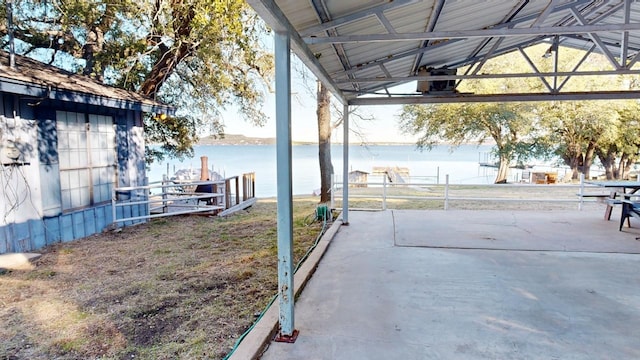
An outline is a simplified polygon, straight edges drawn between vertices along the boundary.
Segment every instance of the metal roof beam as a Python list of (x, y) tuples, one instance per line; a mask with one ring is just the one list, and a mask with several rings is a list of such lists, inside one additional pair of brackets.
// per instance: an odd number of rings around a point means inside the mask
[[(419, 76), (397, 77), (361, 78), (350, 80), (345, 79), (341, 80), (336, 80), (336, 84), (349, 83), (354, 81), (362, 83), (388, 83), (399, 82), (422, 81), (430, 80), (435, 81), (439, 81), (457, 79), (495, 79), (518, 78), (547, 77), (558, 76), (558, 77), (569, 76), (597, 76), (620, 75), (640, 75), (640, 70), (623, 69), (615, 70), (589, 71), (575, 72), (575, 68), (574, 71), (552, 72), (526, 73), (491, 74), (469, 75), (439, 75)], [(581, 63), (585, 60), (581, 60)]]
[[(427, 32), (431, 32), (434, 30), (445, 2), (445, 0), (436, 0), (433, 7), (432, 12), (425, 30)], [(424, 52), (417, 53), (417, 55), (413, 65), (411, 69), (411, 73), (410, 74), (414, 75), (417, 71), (423, 58)], [(429, 46), (429, 41), (423, 41), (420, 46), (420, 48), (425, 48)]]
[[(526, 2), (521, 2), (516, 8), (515, 14), (507, 16), (506, 19), (499, 24), (492, 27), (493, 29), (502, 28), (512, 28), (516, 25), (534, 20), (534, 23), (542, 23), (542, 19), (549, 15), (541, 15), (536, 13), (512, 19), (523, 7), (528, 1)], [(590, 4), (592, 0), (582, 0), (571, 3), (554, 6), (552, 6), (555, 0), (551, 0), (553, 1), (548, 5), (548, 9), (553, 9), (553, 12), (559, 12), (566, 11), (572, 7)], [(483, 58), (477, 56), (480, 52), (488, 43), (493, 38), (488, 38), (480, 44), (472, 53), (473, 54), (468, 58), (474, 60), (470, 63), (474, 63)], [(529, 43), (532, 44), (537, 43), (539, 39), (535, 39)], [(521, 44), (511, 48), (515, 49), (524, 44)], [(567, 16), (571, 16), (568, 13)]]
[[(323, 0), (311, 0), (311, 3), (317, 15), (322, 22), (326, 22), (330, 21), (331, 17), (328, 12), (326, 5)], [(332, 44), (333, 49), (341, 64), (343, 69), (350, 69), (351, 65), (343, 45), (341, 44)], [(337, 29), (333, 28), (326, 31), (327, 35), (332, 36), (338, 36)], [(359, 87), (357, 83), (352, 84), (356, 90), (359, 90)], [(349, 77), (353, 77), (353, 75), (349, 75)]]
[[(611, 63), (615, 68), (620, 68), (620, 65), (601, 39), (595, 32), (586, 32), (592, 40), (598, 47)], [(573, 8), (572, 7), (571, 11), (576, 20), (583, 26), (589, 26), (587, 21), (577, 9)], [(629, 24), (622, 24), (622, 26), (631, 25)], [(618, 31), (625, 31), (625, 29), (621, 29)]]
[(419, 48), (407, 51), (400, 54), (396, 54), (391, 56), (384, 56), (378, 60), (374, 60), (370, 62), (363, 64), (359, 64), (343, 72), (339, 72), (332, 74), (335, 76), (339, 76), (345, 74), (352, 74), (365, 69), (372, 67), (378, 66), (382, 64), (400, 59), (405, 57), (437, 50), (442, 47), (452, 44), (454, 42), (462, 41), (465, 39), (453, 39), (455, 40), (446, 41), (430, 46), (426, 48)]
[[(371, 42), (408, 41), (446, 39), (480, 38), (489, 37), (505, 37), (524, 36), (547, 35), (580, 34), (588, 34), (592, 37), (598, 33), (606, 32), (629, 31), (640, 31), (640, 23), (631, 23), (629, 24), (614, 24), (594, 25), (586, 24), (575, 26), (558, 26), (527, 28), (511, 28), (468, 30), (440, 31), (421, 33), (372, 34), (364, 35), (353, 35), (330, 37), (307, 37), (303, 40), (308, 44), (356, 43)], [(584, 17), (576, 10), (573, 15), (585, 22)]]
[[(576, 73), (579, 68), (593, 51), (594, 51), (596, 47), (595, 43), (584, 55), (581, 59), (575, 66), (572, 71), (572, 73)], [(571, 76), (566, 76), (562, 83), (559, 85), (557, 90), (560, 91), (573, 75), (569, 75)]]
[[(491, 28), (495, 29), (509, 27), (525, 22), (531, 21), (537, 19), (539, 16), (538, 12), (533, 14), (527, 15), (513, 19), (508, 22), (503, 23), (496, 25)], [(566, 4), (556, 6), (553, 12), (559, 12), (569, 10), (570, 8), (591, 3), (594, 0), (581, 0), (579, 1), (566, 3)]]
[[(626, 68), (627, 64), (628, 51), (629, 39), (629, 32), (626, 31), (622, 33), (620, 47), (620, 64)], [(624, 3), (623, 16), (623, 20), (626, 25), (630, 22), (631, 0), (625, 0)]]
[(347, 100), (342, 91), (336, 86), (331, 77), (322, 66), (315, 56), (306, 45), (304, 41), (298, 34), (281, 10), (273, 0), (247, 0), (248, 3), (273, 30), (277, 32), (289, 32), (291, 39), (291, 47), (297, 55), (315, 75), (319, 80), (323, 82), (339, 101), (346, 105)]
[[(342, 73), (345, 74), (352, 74), (365, 69), (409, 56), (419, 55), (413, 65), (411, 74), (415, 74), (417, 67), (422, 61), (422, 56), (428, 52), (457, 41), (464, 41), (464, 39), (454, 39), (444, 42), (438, 43), (437, 45), (425, 46), (428, 41), (424, 41), (421, 47), (389, 57), (384, 57), (377, 60), (356, 66)], [(434, 7), (434, 14), (431, 15), (427, 28), (427, 32), (431, 32), (436, 27), (437, 17), (444, 6), (445, 0), (439, 0)], [(535, 19), (537, 15), (528, 15), (503, 23), (499, 24), (493, 27), (494, 29), (507, 28), (525, 22), (530, 21)], [(574, 3), (559, 5), (555, 8), (555, 11), (564, 11), (574, 6), (588, 3), (592, 0), (581, 0)], [(505, 51), (499, 51), (502, 53), (510, 51), (524, 44), (520, 44), (509, 48)], [(481, 59), (484, 57), (474, 57), (467, 60), (474, 60)], [(536, 39), (527, 43), (537, 43), (541, 39)], [(339, 72), (333, 74), (334, 76), (343, 74)], [(453, 66), (453, 64), (448, 65)]]
[[(530, 66), (534, 72), (534, 73), (538, 75), (539, 78), (551, 93), (555, 90), (554, 89), (548, 82), (545, 77), (540, 75), (540, 71), (534, 63), (521, 47), (517, 48), (526, 61)], [(557, 77), (556, 73), (554, 71), (554, 77)]]
[(554, 10), (555, 6), (559, 3), (559, 0), (551, 0), (549, 3), (536, 19), (531, 26), (532, 27), (537, 27), (541, 25)]
[(385, 28), (389, 33), (394, 33), (392, 34), (398, 33), (390, 22), (382, 12), (378, 12), (380, 13), (376, 13), (376, 16), (379, 21)]
[(626, 68), (629, 69), (631, 69), (640, 58), (640, 51), (637, 51), (635, 56), (629, 61)]
[[(620, 2), (620, 4), (615, 5), (592, 20), (591, 23), (594, 24), (599, 22), (611, 16), (617, 12), (622, 8), (624, 4)], [(603, 2), (591, 10), (591, 13), (598, 11), (598, 10), (607, 5), (607, 2)], [(572, 24), (576, 22), (575, 18), (572, 22)], [(570, 9), (574, 8), (574, 6), (573, 5)]]
[(387, 97), (362, 97), (350, 100), (348, 105), (360, 105), (364, 106), (381, 105), (425, 104), (452, 103), (476, 103), (499, 102), (525, 102), (548, 101), (569, 101), (602, 100), (640, 99), (640, 91), (604, 91), (600, 92), (571, 92), (559, 93), (505, 94), (491, 94), (487, 95), (465, 94), (435, 95), (426, 95)]
[[(325, 32), (325, 31), (360, 20), (367, 17), (377, 15), (385, 11), (393, 9), (422, 1), (423, 0), (396, 0), (390, 2), (357, 12), (355, 13), (340, 17), (324, 23), (304, 29), (299, 32), (301, 36), (309, 36), (313, 34)], [(251, 0), (249, 2), (251, 3), (257, 0)]]
[(504, 40), (504, 37), (500, 37), (495, 41), (493, 45), (488, 52), (484, 55), (482, 60), (480, 62), (476, 67), (472, 73), (474, 75), (478, 73), (484, 65), (491, 57)]
[(392, 76), (390, 72), (388, 70), (384, 65), (385, 64), (380, 64), (379, 66), (382, 72), (383, 71), (385, 73), (386, 77), (390, 77)]

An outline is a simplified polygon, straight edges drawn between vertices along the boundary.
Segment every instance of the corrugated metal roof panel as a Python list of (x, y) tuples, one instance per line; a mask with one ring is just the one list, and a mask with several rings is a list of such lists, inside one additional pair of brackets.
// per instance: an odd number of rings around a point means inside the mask
[[(576, 8), (589, 23), (607, 13), (597, 24), (606, 25), (620, 25), (623, 18), (622, 6), (624, 0), (562, 0), (551, 2), (547, 0), (523, 0), (515, 1), (493, 0), (474, 1), (470, 0), (428, 0), (405, 3), (392, 9), (387, 8), (410, 0), (383, 0), (375, 1), (353, 0), (274, 0), (295, 29), (304, 30), (320, 24), (320, 15), (314, 6), (318, 7), (332, 20), (341, 19), (369, 11), (361, 17), (335, 27), (335, 33), (343, 37), (368, 35), (413, 34), (425, 32), (431, 22), (434, 26), (433, 31), (473, 31), (485, 29), (507, 29), (503, 23), (509, 22), (509, 28), (529, 29), (550, 4), (554, 6), (543, 21), (535, 25), (544, 27), (559, 26), (575, 26), (579, 24), (570, 11), (570, 7)], [(342, 44), (318, 44), (309, 46), (313, 53), (320, 56), (318, 61), (334, 80), (350, 78), (379, 78), (391, 76), (401, 83), (403, 77), (411, 76), (417, 65), (435, 67), (468, 65), (480, 60), (487, 55), (494, 56), (544, 41), (551, 41), (552, 34), (532, 34), (504, 37), (495, 51), (490, 52), (500, 35), (485, 38), (472, 36), (462, 39), (433, 39), (429, 41), (418, 39), (411, 40), (346, 42)], [(613, 30), (608, 32), (598, 31), (598, 36), (614, 56), (619, 56), (622, 32)], [(560, 36), (561, 44), (584, 49), (590, 49), (593, 42), (588, 34), (568, 34)], [(629, 37), (629, 57), (634, 56), (640, 48), (640, 31), (631, 31)], [(631, 24), (640, 23), (640, 3), (631, 2)], [(357, 87), (364, 91), (382, 88), (387, 84), (367, 82)], [(341, 83), (339, 88), (352, 91), (353, 85)], [(249, 0), (250, 3), (261, 2), (267, 3), (271, 0)], [(373, 13), (371, 9), (379, 9), (383, 5), (386, 10)], [(319, 32), (314, 36), (325, 37), (327, 33)], [(438, 4), (443, 4), (439, 13)], [(428, 42), (426, 49), (421, 48)], [(415, 63), (420, 58), (420, 64)]]

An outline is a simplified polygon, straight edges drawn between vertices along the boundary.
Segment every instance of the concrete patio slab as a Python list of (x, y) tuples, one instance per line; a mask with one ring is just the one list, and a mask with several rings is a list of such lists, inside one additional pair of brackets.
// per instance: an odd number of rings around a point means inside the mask
[[(575, 212), (602, 228), (597, 230), (575, 223), (577, 217), (552, 211), (537, 219), (536, 233), (544, 239), (533, 239), (548, 249), (541, 251), (518, 240), (521, 236), (532, 239), (528, 224), (519, 221), (519, 214), (504, 216), (517, 222), (513, 229), (505, 229), (504, 222), (484, 222), (467, 213), (455, 218), (452, 211), (423, 211), (419, 213), (387, 212), (350, 212), (350, 225), (341, 227), (297, 302), (295, 324), (300, 333), (295, 344), (271, 343), (262, 360), (308, 359), (636, 359), (640, 358), (640, 342), (637, 335), (640, 324), (640, 255), (635, 254), (636, 234), (632, 232), (619, 233), (615, 222), (604, 221), (600, 212)], [(527, 250), (460, 249), (485, 235)], [(580, 243), (566, 242), (566, 223), (574, 223), (573, 236), (590, 240)], [(459, 243), (451, 249), (427, 247), (436, 238), (440, 245)], [(597, 242), (593, 247), (585, 246)]]
[(625, 253), (640, 253), (640, 241), (630, 241), (640, 237), (640, 224), (634, 223), (631, 228), (625, 226), (622, 231), (618, 231), (618, 221), (603, 221), (600, 212), (567, 210), (539, 211), (507, 211), (493, 210), (485, 211), (463, 210), (435, 211), (396, 210), (392, 211), (395, 230), (395, 245), (400, 246), (435, 247), (448, 248), (521, 250), (538, 251), (614, 252)]

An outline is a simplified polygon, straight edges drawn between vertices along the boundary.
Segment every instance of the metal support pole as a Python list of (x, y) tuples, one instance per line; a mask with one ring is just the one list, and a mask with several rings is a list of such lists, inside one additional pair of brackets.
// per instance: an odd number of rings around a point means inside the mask
[(294, 297), (293, 268), (292, 182), (291, 116), (291, 105), (290, 36), (285, 32), (275, 32), (275, 45), (276, 111), (276, 139), (277, 161), (277, 220), (278, 276), (279, 316), (280, 331), (279, 336), (280, 341), (290, 342), (295, 341), (294, 328)]
[(444, 210), (448, 210), (448, 206), (449, 190), (449, 174), (446, 174), (445, 177), (445, 183), (444, 202)]
[(383, 194), (382, 209), (385, 210), (387, 209), (386, 199), (387, 195), (387, 178), (386, 173), (383, 177)]
[(168, 207), (168, 203), (167, 199), (168, 199), (167, 193), (167, 189), (165, 186), (169, 183), (168, 176), (163, 174), (161, 192), (162, 204), (163, 204), (162, 208), (162, 212), (164, 213), (168, 213), (169, 212)]
[(332, 172), (331, 176), (331, 180), (330, 203), (330, 209), (334, 209), (335, 207), (335, 201), (334, 196), (335, 186), (334, 175)]
[(115, 225), (116, 223), (116, 218), (117, 214), (116, 209), (116, 201), (117, 203), (116, 194), (116, 189), (114, 186), (112, 189), (112, 221)]
[(349, 200), (348, 196), (349, 180), (349, 165), (348, 161), (349, 157), (349, 106), (344, 104), (343, 111), (343, 204), (342, 217), (343, 225), (348, 225), (348, 206)]
[(582, 210), (583, 206), (584, 199), (583, 194), (584, 196), (584, 188), (585, 184), (584, 182), (585, 178), (583, 173), (581, 173), (580, 176), (580, 180), (579, 199), (578, 210)]

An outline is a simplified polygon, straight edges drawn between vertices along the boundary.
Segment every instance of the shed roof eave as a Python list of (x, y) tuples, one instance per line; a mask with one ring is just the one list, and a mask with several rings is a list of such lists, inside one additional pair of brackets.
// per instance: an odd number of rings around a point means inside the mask
[(0, 77), (0, 91), (42, 99), (47, 99), (86, 104), (126, 110), (134, 110), (152, 113), (165, 113), (171, 115), (175, 114), (175, 108), (150, 100), (146, 102), (119, 99), (67, 90), (62, 90), (4, 77)]

